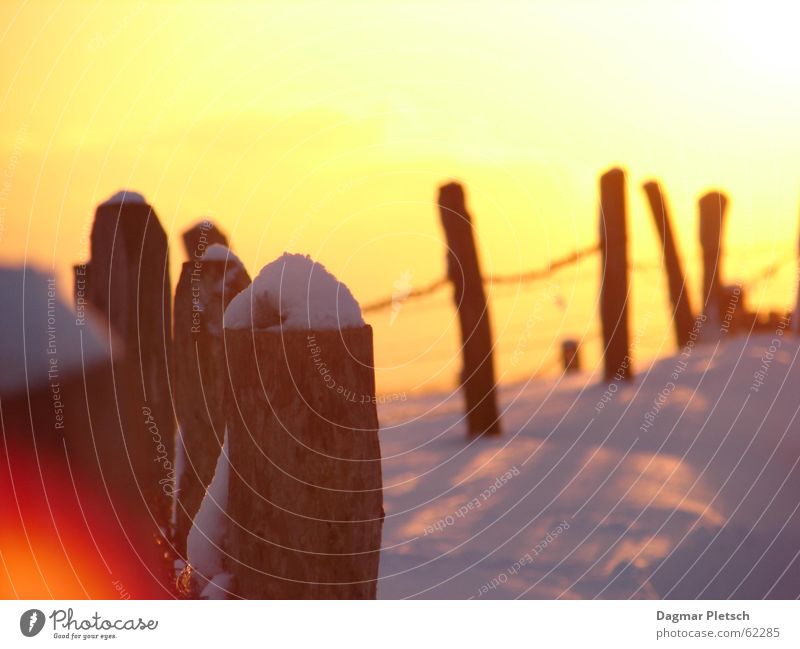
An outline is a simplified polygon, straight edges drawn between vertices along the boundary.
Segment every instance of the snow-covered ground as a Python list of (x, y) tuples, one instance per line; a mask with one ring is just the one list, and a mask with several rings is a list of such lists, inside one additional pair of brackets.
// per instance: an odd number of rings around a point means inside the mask
[(794, 598), (800, 596), (800, 427), (796, 418), (800, 404), (799, 341), (788, 332), (728, 339), (721, 343), (698, 345), (689, 354), (661, 359), (649, 367), (638, 367), (639, 374), (633, 384), (605, 383), (587, 373), (502, 388), (504, 435), (497, 439), (467, 440), (459, 395), (438, 395), (380, 406), (386, 513), (380, 571), (379, 598), (423, 597), (428, 598)]

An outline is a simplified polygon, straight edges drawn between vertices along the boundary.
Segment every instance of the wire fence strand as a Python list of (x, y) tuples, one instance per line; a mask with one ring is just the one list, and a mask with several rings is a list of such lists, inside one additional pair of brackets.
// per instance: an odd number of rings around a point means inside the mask
[[(545, 268), (535, 269), (519, 273), (503, 275), (494, 275), (482, 278), (483, 284), (491, 286), (495, 285), (522, 284), (543, 279), (566, 267), (576, 263), (599, 252), (602, 248), (598, 243), (575, 251), (551, 263)], [(403, 291), (364, 306), (361, 312), (368, 313), (378, 311), (389, 308), (399, 302), (406, 303), (411, 300), (423, 298), (435, 293), (449, 284), (449, 278), (444, 277), (407, 293)], [(742, 282), (746, 289), (757, 283), (771, 278), (788, 263), (797, 257), (793, 252), (782, 259), (774, 260), (750, 278)], [(653, 271), (662, 269), (664, 265), (656, 263), (642, 264), (631, 264), (631, 271)]]
[[(482, 282), (487, 285), (518, 283), (524, 283), (542, 279), (553, 274), (562, 268), (578, 262), (600, 250), (600, 245), (595, 245), (575, 251), (564, 257), (554, 261), (545, 268), (532, 270), (521, 273), (504, 275), (494, 275), (482, 278)], [(377, 311), (391, 307), (399, 301), (405, 303), (410, 300), (422, 298), (434, 293), (449, 283), (449, 279), (444, 277), (418, 289), (407, 292), (398, 293), (362, 307), (362, 312), (367, 313)]]

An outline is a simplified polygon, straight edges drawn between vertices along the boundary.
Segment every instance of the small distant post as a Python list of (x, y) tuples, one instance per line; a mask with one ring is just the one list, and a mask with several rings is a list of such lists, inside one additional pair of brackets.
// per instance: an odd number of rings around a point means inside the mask
[(722, 228), (728, 201), (725, 195), (719, 192), (713, 191), (706, 194), (699, 199), (700, 237), (703, 259), (703, 291), (704, 313), (711, 322), (718, 323), (722, 322), (723, 298), (723, 293), (720, 268), (722, 259)]
[(600, 177), (600, 235), (602, 254), (601, 283), (601, 320), (604, 344), (604, 376), (606, 381), (619, 380), (631, 380), (633, 376), (629, 346), (628, 301), (628, 274), (625, 175), (621, 168), (613, 168)]
[(752, 319), (747, 315), (746, 304), (746, 289), (740, 282), (722, 286), (721, 291), (721, 301), (720, 310), (721, 316), (720, 329), (721, 333), (738, 333), (744, 330), (748, 330), (752, 324)]
[(577, 340), (573, 339), (567, 339), (562, 341), (562, 359), (563, 371), (567, 373), (580, 371), (580, 367), (579, 344)]
[(673, 322), (678, 349), (682, 349), (689, 341), (691, 332), (694, 325), (694, 318), (691, 307), (685, 279), (673, 234), (670, 217), (662, 190), (656, 181), (644, 183), (643, 188), (647, 196), (654, 219), (662, 244), (663, 255), (668, 281), (669, 292), (673, 310)]
[(461, 374), (461, 385), (465, 395), (469, 434), (473, 436), (500, 434), (501, 430), (496, 402), (491, 326), (474, 237), (472, 218), (466, 208), (463, 187), (457, 183), (450, 183), (440, 187), (438, 202), (441, 220), (448, 245), (447, 262), (448, 276), (454, 287), (454, 300), (459, 316), (462, 341), (463, 366)]

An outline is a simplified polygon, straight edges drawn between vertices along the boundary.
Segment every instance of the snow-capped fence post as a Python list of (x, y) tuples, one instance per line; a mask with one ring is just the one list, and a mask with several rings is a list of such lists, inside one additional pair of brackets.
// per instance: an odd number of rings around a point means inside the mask
[(643, 188), (647, 196), (661, 242), (668, 283), (670, 297), (673, 309), (673, 322), (677, 345), (680, 350), (688, 343), (694, 323), (694, 318), (691, 307), (685, 278), (675, 242), (670, 218), (663, 194), (658, 182), (652, 181), (644, 184)]
[(376, 597), (383, 514), (381, 462), (376, 404), (372, 329), (362, 321), (359, 308), (351, 294), (320, 266), (299, 255), (287, 255), (264, 268), (251, 285), (234, 299), (225, 312), (225, 332), (232, 396), (227, 403), (227, 432), (231, 467), (228, 506), (227, 569), (234, 575), (234, 592), (242, 598), (336, 598), (359, 599)]
[(450, 183), (440, 187), (438, 201), (440, 216), (448, 247), (447, 258), (447, 272), (449, 280), (453, 284), (455, 305), (458, 312), (461, 332), (463, 366), (461, 372), (461, 384), (465, 399), (469, 434), (475, 436), (501, 434), (501, 429), (496, 400), (492, 337), (489, 313), (474, 236), (474, 224), (466, 207), (463, 187), (457, 183)]
[(168, 379), (172, 343), (171, 291), (169, 273), (169, 253), (167, 237), (154, 210), (138, 193), (122, 191), (97, 207), (90, 239), (91, 260), (75, 268), (75, 289), (76, 309), (80, 317), (88, 311), (108, 321), (112, 333), (111, 354), (114, 361), (112, 378), (119, 417), (121, 438), (117, 443), (125, 449), (125, 458), (130, 466), (102, 466), (101, 471), (108, 473), (129, 473), (142, 494), (142, 504), (162, 531), (168, 528), (174, 484), (174, 421)]
[(727, 198), (720, 192), (713, 191), (706, 194), (699, 199), (699, 230), (703, 259), (703, 291), (704, 313), (711, 322), (720, 323), (722, 318), (723, 302), (721, 274), (722, 250), (722, 227), (727, 206)]
[(176, 525), (174, 542), (179, 555), (185, 557), (186, 541), (193, 519), (199, 508), (205, 491), (213, 477), (215, 465), (223, 442), (225, 421), (224, 403), (228, 395), (228, 373), (222, 334), (224, 309), (234, 296), (250, 284), (250, 278), (241, 262), (224, 246), (217, 244), (207, 247), (201, 242), (190, 254), (190, 260), (183, 264), (176, 290), (174, 305), (174, 374), (173, 389), (180, 434), (176, 440), (176, 469), (178, 484), (176, 508)]
[(601, 282), (601, 319), (604, 348), (604, 376), (606, 381), (632, 379), (633, 375), (629, 346), (627, 228), (625, 186), (625, 175), (623, 169), (613, 168), (600, 177), (600, 237), (602, 253)]

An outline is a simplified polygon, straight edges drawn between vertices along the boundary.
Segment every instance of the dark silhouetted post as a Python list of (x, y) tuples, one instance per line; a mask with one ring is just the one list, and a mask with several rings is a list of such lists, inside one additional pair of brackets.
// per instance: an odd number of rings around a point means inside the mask
[(625, 176), (622, 169), (614, 168), (605, 173), (600, 180), (600, 233), (602, 253), (601, 319), (604, 344), (604, 375), (606, 381), (619, 380), (630, 380), (633, 376), (629, 346), (628, 301), (628, 275)]
[(576, 372), (580, 370), (579, 344), (577, 340), (571, 339), (562, 341), (562, 364), (564, 372)]
[(454, 301), (459, 314), (462, 342), (463, 367), (461, 373), (461, 385), (465, 396), (469, 432), (472, 436), (499, 434), (501, 430), (496, 402), (491, 329), (487, 301), (484, 291), (474, 236), (472, 219), (466, 208), (463, 187), (456, 182), (441, 186), (438, 200), (440, 215), (448, 246), (447, 261), (448, 276), (454, 287)]
[(790, 314), (791, 329), (796, 335), (800, 335), (800, 236), (798, 236), (797, 246), (798, 244), (798, 265), (795, 270), (796, 275), (795, 288), (795, 302)]
[(91, 234), (91, 258), (88, 264), (76, 267), (75, 305), (80, 314), (84, 309), (106, 320), (112, 332), (111, 353), (114, 370), (111, 378), (120, 418), (121, 437), (116, 443), (123, 449), (127, 466), (100, 467), (105, 473), (130, 472), (159, 534), (164, 534), (169, 528), (172, 494), (174, 487), (174, 419), (169, 386), (169, 370), (172, 342), (171, 293), (167, 237), (152, 207), (137, 193), (120, 192), (97, 208)]
[(722, 321), (723, 300), (721, 274), (722, 248), (721, 242), (724, 217), (727, 206), (727, 199), (721, 192), (710, 192), (699, 198), (700, 237), (703, 259), (703, 290), (704, 312), (710, 321), (717, 323)]
[(214, 244), (219, 244), (229, 248), (228, 240), (226, 236), (213, 222), (208, 219), (203, 219), (184, 231), (182, 237), (187, 257), (192, 260), (198, 257), (202, 257), (206, 249)]
[(370, 599), (376, 596), (383, 513), (381, 463), (375, 395), (372, 328), (365, 326), (341, 330), (307, 331), (225, 330), (233, 397), (227, 401), (227, 426), (230, 462), (228, 568), (235, 578), (235, 594), (246, 599)]
[(647, 196), (658, 232), (662, 243), (663, 256), (666, 269), (670, 297), (673, 310), (673, 323), (678, 347), (683, 348), (689, 341), (691, 332), (694, 325), (694, 318), (691, 307), (685, 279), (673, 234), (670, 217), (662, 191), (657, 182), (652, 181), (644, 184), (643, 188)]
[(234, 296), (250, 284), (250, 278), (240, 261), (233, 255), (223, 258), (207, 259), (195, 253), (183, 266), (176, 290), (174, 309), (174, 374), (173, 389), (180, 434), (176, 442), (176, 454), (182, 454), (177, 497), (175, 543), (178, 554), (185, 557), (187, 536), (206, 489), (212, 480), (217, 459), (223, 442), (225, 421), (224, 404), (229, 395), (228, 371), (222, 334), (224, 309)]

